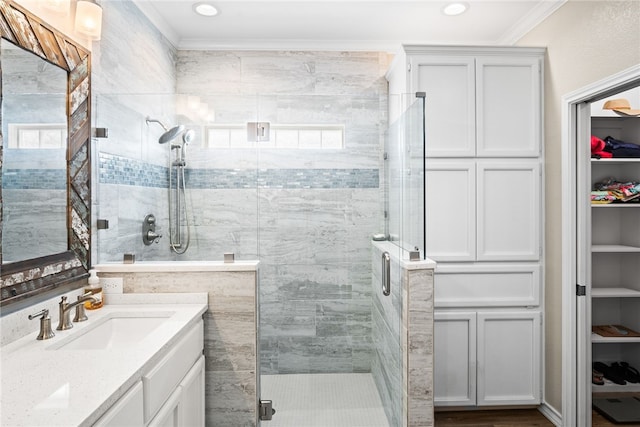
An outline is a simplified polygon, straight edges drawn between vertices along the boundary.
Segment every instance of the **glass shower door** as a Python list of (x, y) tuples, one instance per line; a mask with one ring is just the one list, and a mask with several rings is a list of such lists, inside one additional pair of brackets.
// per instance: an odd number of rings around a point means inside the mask
[[(335, 94), (303, 95), (280, 94), (260, 96), (258, 117), (260, 122), (269, 122), (271, 139), (262, 144), (258, 156), (260, 291), (260, 341), (261, 397), (272, 401), (276, 413), (271, 421), (262, 421), (263, 426), (348, 426), (389, 427), (372, 372), (374, 356), (372, 329), (373, 294), (380, 289), (372, 283), (372, 234), (384, 232), (383, 191), (381, 185), (382, 137), (380, 129), (370, 123), (383, 123), (386, 107), (379, 102), (378, 93), (365, 96)], [(398, 361), (397, 355), (387, 362), (391, 366)], [(375, 265), (378, 270), (381, 264), (379, 258)], [(399, 326), (397, 317), (392, 323)]]

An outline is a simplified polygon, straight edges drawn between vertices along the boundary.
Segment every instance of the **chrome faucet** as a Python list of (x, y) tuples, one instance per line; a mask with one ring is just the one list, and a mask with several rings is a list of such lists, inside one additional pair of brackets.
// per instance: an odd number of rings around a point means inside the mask
[(66, 330), (72, 328), (73, 324), (70, 319), (70, 310), (75, 307), (77, 312), (76, 315), (76, 321), (86, 320), (86, 316), (80, 316), (78, 312), (79, 311), (78, 307), (85, 302), (90, 301), (96, 303), (99, 301), (89, 293), (80, 296), (78, 296), (78, 300), (72, 303), (67, 303), (67, 297), (63, 296), (59, 304), (59, 323), (56, 330)]
[(49, 339), (55, 336), (55, 335), (51, 329), (51, 320), (49, 316), (49, 309), (44, 309), (36, 313), (28, 316), (29, 320), (32, 320), (36, 318), (40, 318), (40, 331), (38, 337), (37, 335), (37, 340), (44, 340)]

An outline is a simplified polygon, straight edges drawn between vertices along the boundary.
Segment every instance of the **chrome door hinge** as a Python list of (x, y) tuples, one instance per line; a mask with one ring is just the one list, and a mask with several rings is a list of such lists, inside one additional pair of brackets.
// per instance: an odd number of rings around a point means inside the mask
[(92, 133), (94, 138), (108, 138), (108, 128), (92, 128)]
[(411, 72), (411, 63), (408, 63), (407, 66), (407, 71), (410, 72)]
[(577, 284), (576, 287), (576, 295), (579, 296), (585, 296), (586, 294), (586, 286)]
[(272, 418), (276, 411), (273, 409), (271, 400), (260, 400), (259, 405), (259, 419), (265, 421), (272, 420)]

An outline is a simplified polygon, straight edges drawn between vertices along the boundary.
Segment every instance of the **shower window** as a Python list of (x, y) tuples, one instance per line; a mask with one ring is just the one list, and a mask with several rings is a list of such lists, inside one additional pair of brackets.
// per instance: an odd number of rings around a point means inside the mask
[(67, 125), (64, 123), (24, 124), (13, 123), (8, 125), (8, 148), (27, 149), (61, 149), (66, 147), (66, 131)]
[(257, 143), (247, 140), (246, 124), (222, 124), (207, 126), (205, 130), (206, 135), (204, 143), (205, 148), (224, 148), (295, 149), (344, 149), (344, 135), (345, 125), (332, 125), (271, 125), (271, 134), (269, 140)]

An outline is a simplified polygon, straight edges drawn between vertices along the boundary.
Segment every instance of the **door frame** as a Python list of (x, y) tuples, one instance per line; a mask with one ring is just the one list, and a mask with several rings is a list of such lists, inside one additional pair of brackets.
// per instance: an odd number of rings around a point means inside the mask
[(578, 208), (579, 196), (577, 192), (580, 188), (578, 184), (579, 168), (586, 166), (579, 164), (580, 153), (577, 149), (579, 140), (586, 134), (590, 135), (590, 129), (585, 128), (589, 122), (589, 112), (584, 103), (604, 98), (618, 92), (640, 84), (640, 64), (579, 89), (563, 96), (561, 101), (562, 115), (562, 136), (561, 140), (562, 156), (562, 325), (562, 387), (563, 391), (562, 414), (562, 426), (579, 426), (591, 427), (590, 407), (591, 403), (590, 382), (586, 382), (590, 375), (590, 322), (588, 298), (590, 298), (590, 283), (579, 283), (587, 286), (586, 297), (576, 297), (576, 286), (579, 282), (578, 262), (581, 255), (578, 246), (577, 224), (579, 219), (578, 215), (585, 215)]

